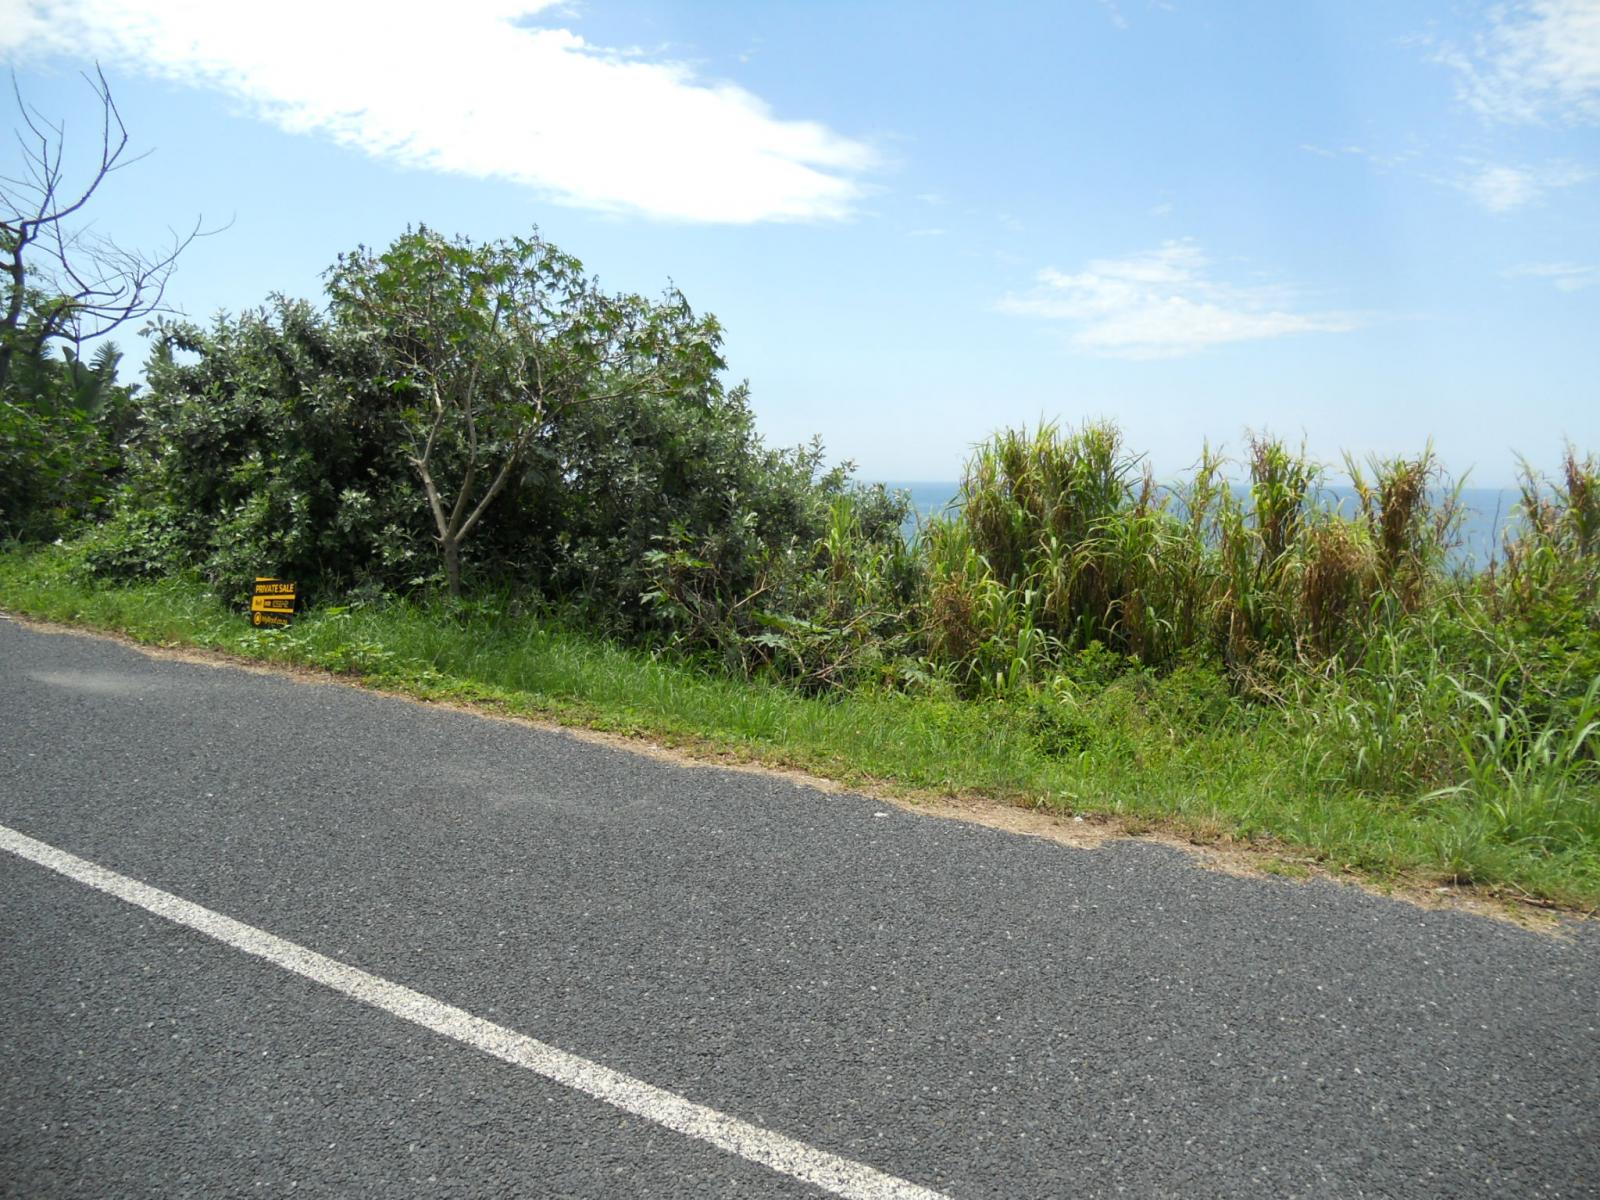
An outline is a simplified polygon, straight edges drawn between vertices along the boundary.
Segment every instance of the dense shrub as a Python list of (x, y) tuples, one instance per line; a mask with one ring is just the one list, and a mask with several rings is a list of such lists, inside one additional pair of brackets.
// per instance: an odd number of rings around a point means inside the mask
[[(921, 576), (917, 557), (900, 532), (907, 513), (905, 498), (881, 488), (847, 488), (844, 473), (836, 470), (810, 489), (812, 512), (779, 539), (766, 537), (752, 512), (709, 536), (692, 537), (682, 529), (646, 557), (655, 582), (647, 596), (677, 648), (708, 654), (735, 673), (775, 675), (808, 690), (913, 685), (930, 681), (915, 653)], [(743, 553), (727, 554), (728, 540), (744, 540)], [(825, 501), (820, 530), (815, 521), (818, 499)]]
[(122, 443), (132, 430), (133, 389), (116, 381), (120, 356), (113, 345), (103, 343), (90, 362), (84, 362), (68, 347), (60, 356), (44, 353), (14, 355), (0, 403), (0, 538), (40, 542), (57, 538), (104, 509), (122, 469)]
[(127, 527), (128, 536), (159, 537), (228, 593), (243, 593), (253, 575), (279, 573), (331, 590), (377, 579), (392, 587), (424, 579), (435, 568), (397, 437), (393, 405), (371, 346), (304, 304), (279, 298), (262, 310), (217, 319), (209, 330), (185, 323), (163, 324), (151, 363), (130, 501), (145, 511), (144, 525)]
[(778, 451), (764, 446), (756, 430), (746, 387), (718, 388), (699, 394), (650, 394), (625, 400), (607, 399), (575, 406), (549, 427), (517, 496), (513, 529), (531, 557), (531, 573), (549, 593), (579, 601), (592, 619), (629, 630), (653, 629), (703, 644), (680, 613), (661, 601), (665, 555), (705, 564), (695, 568), (728, 606), (760, 585), (792, 547), (809, 545), (823, 534), (831, 501), (846, 485), (843, 471), (824, 471), (820, 445)]
[[(195, 566), (228, 594), (239, 595), (255, 573), (291, 575), (324, 595), (355, 587), (395, 590), (431, 585), (441, 578), (437, 534), (418, 472), (418, 351), (396, 352), (411, 305), (393, 306), (395, 328), (377, 328), (349, 295), (352, 266), (342, 262), (344, 292), (329, 312), (280, 297), (261, 310), (220, 317), (208, 328), (177, 321), (159, 326), (124, 515), (100, 534), (86, 560), (91, 568), (122, 572), (170, 563)], [(481, 585), (508, 583), (582, 610), (589, 621), (629, 634), (653, 633), (702, 650), (715, 639), (663, 599), (662, 557), (692, 551), (723, 597), (746, 594), (798, 548), (797, 565), (828, 532), (832, 502), (845, 491), (845, 471), (824, 472), (820, 446), (773, 451), (757, 436), (746, 387), (727, 389), (715, 375), (715, 322), (695, 317), (675, 293), (660, 305), (622, 296), (585, 321), (637, 322), (636, 338), (616, 341), (619, 355), (663, 355), (676, 365), (629, 376), (635, 386), (618, 387), (615, 365), (594, 375), (593, 388), (532, 409), (509, 389), (503, 401), (538, 417), (509, 477), (464, 549), (466, 573)], [(502, 401), (484, 391), (468, 424), (442, 426), (427, 448), (433, 478), (472, 481), (475, 453), (491, 435), (486, 411)], [(904, 554), (897, 530), (905, 510), (881, 495), (856, 507), (868, 541)], [(478, 263), (480, 251), (459, 243), (440, 243), (449, 265)], [(426, 230), (402, 238), (408, 250), (435, 245)], [(576, 302), (599, 304), (593, 285), (574, 283)], [(594, 345), (587, 341), (571, 354), (584, 362)], [(559, 258), (568, 279), (576, 261)]]

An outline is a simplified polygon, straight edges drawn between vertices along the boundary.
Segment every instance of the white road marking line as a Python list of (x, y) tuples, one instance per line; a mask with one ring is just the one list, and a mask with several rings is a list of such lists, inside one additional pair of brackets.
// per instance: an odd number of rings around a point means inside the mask
[(652, 1122), (850, 1200), (949, 1200), (939, 1193), (704, 1106), (630, 1076), (480, 1018), (444, 1002), (373, 975), (36, 840), (0, 824), (0, 848), (348, 996)]

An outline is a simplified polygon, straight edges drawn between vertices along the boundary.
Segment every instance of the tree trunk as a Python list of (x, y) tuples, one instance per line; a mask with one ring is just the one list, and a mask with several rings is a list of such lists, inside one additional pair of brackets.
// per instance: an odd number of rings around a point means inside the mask
[(452, 599), (459, 599), (461, 594), (459, 540), (455, 537), (448, 536), (441, 539), (449, 590)]

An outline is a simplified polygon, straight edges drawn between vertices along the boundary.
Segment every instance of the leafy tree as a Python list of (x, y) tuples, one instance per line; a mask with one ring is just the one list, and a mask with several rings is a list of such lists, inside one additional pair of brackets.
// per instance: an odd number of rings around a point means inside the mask
[[(218, 318), (207, 328), (173, 320), (161, 323), (141, 405), (131, 480), (86, 560), (91, 568), (123, 575), (194, 565), (226, 590), (265, 570), (289, 574), (325, 595), (353, 588), (405, 589), (443, 575), (461, 589), (465, 543), (480, 574), (519, 581), (618, 633), (678, 636), (677, 620), (645, 594), (658, 590), (653, 552), (671, 548), (704, 563), (717, 589), (743, 596), (772, 575), (775, 554), (802, 570), (846, 481), (843, 469), (823, 472), (820, 446), (771, 450), (758, 437), (746, 387), (723, 388), (714, 320), (696, 315), (675, 291), (659, 301), (602, 293), (570, 258), (537, 239), (478, 246), (417, 230), (380, 255), (358, 250), (330, 271), (330, 308), (276, 297), (266, 308)], [(899, 509), (879, 523), (898, 544)]]
[(719, 327), (713, 317), (697, 317), (681, 294), (670, 290), (661, 302), (603, 292), (576, 260), (536, 235), (481, 243), (410, 229), (380, 255), (364, 248), (343, 256), (328, 275), (333, 316), (377, 341), (386, 364), (389, 384), (400, 399), (408, 459), (423, 488), (452, 596), (461, 594), (461, 548), (502, 493), (523, 474), (542, 433), (575, 405), (713, 388), (721, 367)]

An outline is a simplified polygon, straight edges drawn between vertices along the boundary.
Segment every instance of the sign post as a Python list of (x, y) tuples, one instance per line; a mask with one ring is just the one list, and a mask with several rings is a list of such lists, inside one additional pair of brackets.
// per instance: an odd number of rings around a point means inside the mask
[(287, 626), (295, 613), (298, 599), (297, 583), (270, 577), (256, 577), (250, 611), (252, 625), (257, 627), (270, 626)]

